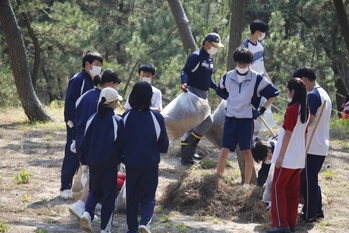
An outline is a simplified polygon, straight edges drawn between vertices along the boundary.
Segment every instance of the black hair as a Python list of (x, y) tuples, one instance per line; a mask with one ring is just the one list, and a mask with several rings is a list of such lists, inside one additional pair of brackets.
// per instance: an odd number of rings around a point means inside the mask
[(251, 22), (253, 23), (250, 24), (250, 28), (251, 34), (253, 34), (258, 30), (262, 32), (266, 32), (268, 29), (268, 25), (263, 21), (259, 19), (257, 19)]
[(253, 143), (251, 149), (252, 155), (255, 161), (258, 163), (262, 161), (267, 157), (268, 151), (268, 150), (272, 150), (272, 145), (265, 141), (261, 140)]
[(100, 102), (98, 104), (97, 112), (99, 117), (102, 118), (104, 118), (106, 114), (106, 112), (105, 107), (109, 105), (104, 102), (106, 102), (106, 98), (104, 97), (102, 97)]
[(308, 79), (310, 81), (314, 81), (316, 80), (316, 76), (314, 71), (313, 71), (311, 67), (307, 66), (302, 66), (298, 68), (297, 69), (293, 74), (293, 77), (297, 77), (301, 78), (304, 77)]
[(347, 95), (346, 96), (346, 102), (348, 102), (349, 100), (349, 94)]
[(141, 71), (148, 72), (150, 72), (153, 76), (155, 73), (155, 69), (153, 65), (149, 63), (144, 63), (140, 65), (138, 70), (138, 74), (140, 74)]
[(84, 55), (82, 61), (82, 67), (85, 68), (85, 63), (88, 62), (91, 64), (93, 63), (93, 61), (97, 60), (101, 62), (102, 64), (103, 62), (103, 57), (96, 51), (87, 51)]
[(120, 84), (121, 82), (121, 80), (116, 71), (115, 71), (111, 69), (105, 69), (107, 70), (103, 71), (101, 75), (96, 75), (93, 80), (93, 82), (95, 86), (100, 85), (102, 85), (106, 83), (111, 82)]
[(235, 51), (234, 50), (233, 58), (235, 62), (243, 63), (245, 64), (249, 64), (251, 63), (253, 59), (253, 55), (249, 49), (242, 45), (238, 46), (240, 47), (237, 47)]
[(291, 103), (289, 103), (289, 106), (297, 102), (300, 102), (301, 107), (300, 112), (301, 118), (301, 122), (304, 123), (308, 120), (309, 114), (309, 109), (308, 104), (306, 87), (304, 83), (300, 78), (296, 77), (297, 78), (292, 78), (292, 79), (288, 81), (287, 86), (286, 86), (289, 91), (294, 90), (294, 92)]
[(134, 85), (129, 97), (129, 102), (132, 109), (150, 109), (152, 94), (153, 94), (151, 85), (148, 83), (143, 81), (139, 81), (141, 82), (138, 82)]

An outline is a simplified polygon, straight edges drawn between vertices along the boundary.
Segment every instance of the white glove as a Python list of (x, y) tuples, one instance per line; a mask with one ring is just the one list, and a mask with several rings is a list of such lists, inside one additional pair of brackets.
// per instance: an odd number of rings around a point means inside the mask
[(71, 128), (73, 128), (74, 125), (72, 121), (70, 119), (67, 123), (67, 125)]
[(74, 153), (76, 153), (76, 142), (77, 141), (73, 140), (71, 145), (70, 146), (70, 150)]

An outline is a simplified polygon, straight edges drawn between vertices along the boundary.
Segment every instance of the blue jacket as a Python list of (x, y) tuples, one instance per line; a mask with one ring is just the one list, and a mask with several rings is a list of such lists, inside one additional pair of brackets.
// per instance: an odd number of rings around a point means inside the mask
[(101, 91), (99, 88), (95, 88), (90, 90), (85, 93), (80, 97), (78, 99), (76, 102), (76, 108), (74, 122), (75, 129), (80, 132), (84, 132), (87, 120), (93, 114), (97, 112), (98, 102), (100, 95)]
[(75, 116), (75, 104), (78, 98), (86, 92), (94, 87), (93, 81), (91, 77), (87, 71), (83, 69), (82, 71), (74, 75), (69, 81), (68, 88), (66, 92), (65, 104), (64, 109), (64, 116), (65, 122), (68, 122), (69, 120), (73, 121)]
[(124, 112), (123, 116), (125, 127), (124, 162), (126, 166), (137, 168), (150, 168), (158, 166), (160, 159), (160, 153), (167, 153), (169, 142), (163, 116), (158, 112), (151, 110), (130, 109)]
[(87, 164), (90, 169), (96, 170), (111, 169), (117, 169), (117, 165), (121, 162), (121, 157), (123, 153), (124, 129), (124, 125), (121, 117), (115, 114), (112, 108), (106, 107), (106, 115), (104, 118), (100, 118), (97, 113), (93, 114), (88, 120), (86, 124), (86, 128), (82, 144), (81, 149), (85, 157)]
[(202, 46), (200, 49), (194, 52), (189, 56), (187, 61), (184, 67), (181, 72), (181, 79), (182, 83), (186, 83), (190, 86), (204, 91), (208, 91), (210, 87), (211, 88), (216, 89), (218, 85), (211, 79), (213, 72), (213, 60), (212, 56), (205, 51)]

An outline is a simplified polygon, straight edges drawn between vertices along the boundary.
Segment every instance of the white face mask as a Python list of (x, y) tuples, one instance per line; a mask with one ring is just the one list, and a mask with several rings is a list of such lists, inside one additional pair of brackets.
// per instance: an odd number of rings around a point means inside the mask
[(243, 68), (239, 68), (241, 67), (236, 66), (236, 71), (237, 69), (238, 73), (243, 74), (247, 73), (249, 71), (249, 67)]
[(219, 49), (213, 46), (211, 46), (211, 48), (207, 50), (207, 53), (211, 55), (213, 55), (217, 53), (218, 50)]
[(146, 77), (142, 77), (142, 81), (148, 82), (150, 85), (151, 83), (152, 78)]
[(287, 95), (287, 100), (288, 102), (292, 102), (292, 97), (289, 97), (289, 93), (291, 92), (288, 92)]
[(92, 66), (92, 70), (89, 70), (90, 75), (93, 77), (97, 75), (98, 73), (99, 75), (101, 71), (101, 67), (99, 66)]
[(263, 32), (261, 36), (258, 36), (258, 40), (263, 40), (265, 37), (265, 33)]

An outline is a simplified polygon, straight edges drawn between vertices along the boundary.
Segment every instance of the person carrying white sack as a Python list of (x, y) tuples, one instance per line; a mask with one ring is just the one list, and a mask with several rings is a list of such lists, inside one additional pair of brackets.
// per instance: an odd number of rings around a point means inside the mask
[[(194, 52), (189, 56), (185, 65), (181, 72), (181, 82), (182, 80), (181, 90), (185, 92), (189, 91), (201, 98), (206, 100), (209, 88), (217, 89), (217, 84), (212, 80), (213, 68), (213, 60), (212, 56), (219, 50), (217, 49), (225, 46), (221, 42), (220, 36), (216, 33), (210, 33), (205, 36), (202, 45), (200, 49)], [(186, 133), (185, 138), (181, 143), (181, 162), (183, 165), (188, 164), (193, 164), (196, 160), (200, 160), (202, 157), (196, 154), (196, 148), (203, 135), (206, 133), (212, 124), (212, 118), (210, 114), (204, 121)]]

